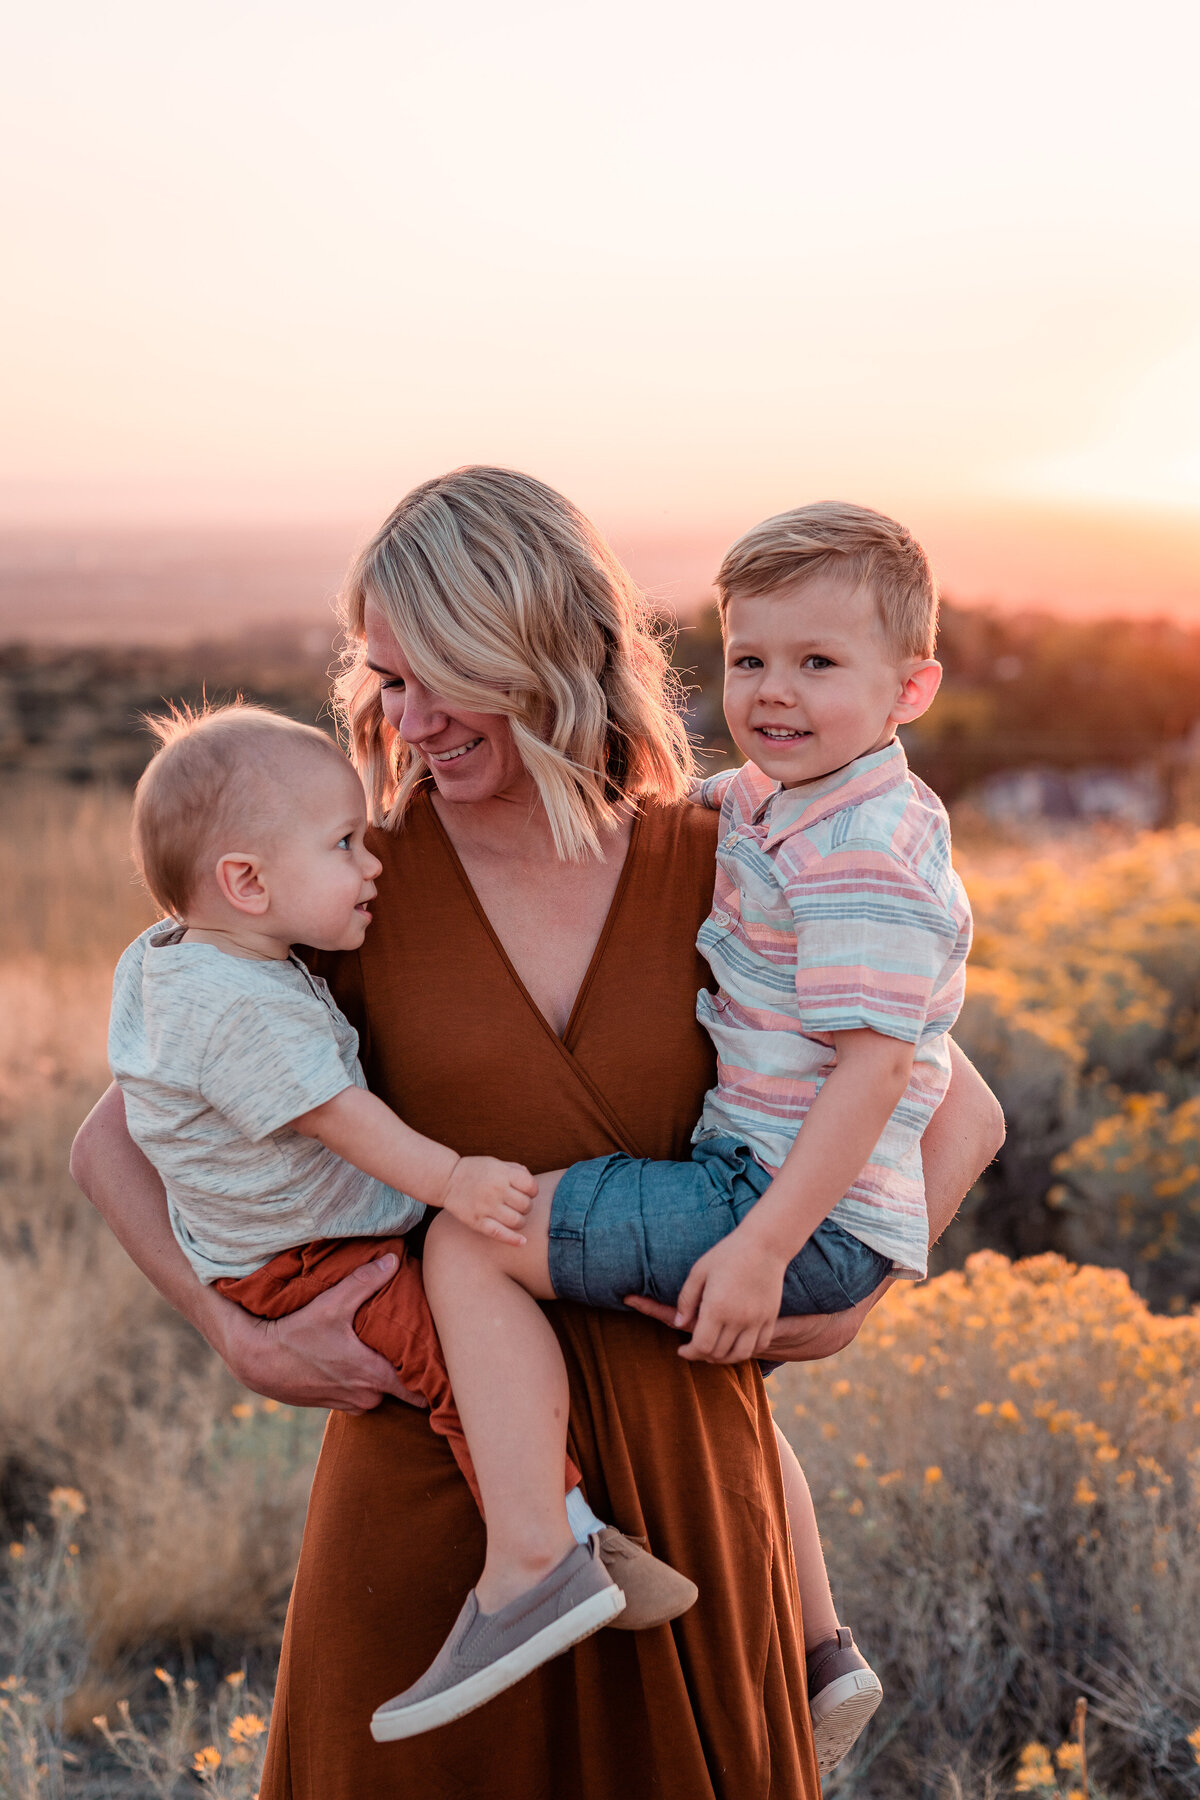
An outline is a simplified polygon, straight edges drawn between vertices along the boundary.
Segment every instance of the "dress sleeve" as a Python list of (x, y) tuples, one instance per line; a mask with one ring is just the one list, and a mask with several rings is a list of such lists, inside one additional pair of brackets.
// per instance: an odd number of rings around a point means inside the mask
[(796, 981), (800, 1020), (805, 1030), (819, 1034), (867, 1028), (914, 1045), (919, 1041), (927, 1019), (930, 1001), (958, 941), (958, 926), (945, 905), (920, 876), (886, 847), (850, 845), (804, 863), (786, 883), (796, 927), (798, 949)]
[(321, 1001), (300, 996), (244, 996), (222, 1015), (206, 1048), (198, 1082), (204, 1099), (256, 1143), (356, 1083), (342, 1060), (327, 1011)]

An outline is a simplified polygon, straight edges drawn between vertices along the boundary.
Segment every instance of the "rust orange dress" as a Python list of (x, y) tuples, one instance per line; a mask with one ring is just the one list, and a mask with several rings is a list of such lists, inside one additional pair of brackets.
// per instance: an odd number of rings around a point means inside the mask
[[(805, 1695), (803, 1646), (778, 1462), (763, 1384), (755, 1366), (715, 1367), (682, 1361), (676, 1335), (643, 1318), (558, 1303), (550, 1307), (571, 1380), (571, 1449), (593, 1508), (695, 1579), (700, 1601), (675, 1625), (639, 1633), (604, 1630), (467, 1718), (410, 1741), (376, 1746), (367, 1727), (373, 1708), (411, 1684), (434, 1658), (483, 1563), (483, 1525), (447, 1445), (421, 1412), (391, 1400), (362, 1418), (332, 1414), (317, 1470), (287, 1626), (261, 1800), (820, 1800)], [(709, 1043), (695, 1021), (695, 993), (709, 975), (693, 944), (711, 900), (716, 815), (688, 805), (642, 809), (609, 914), (562, 1041), (535, 1007), (496, 938), (427, 796), (419, 796), (398, 832), (373, 834), (371, 847), (384, 863), (374, 921), (362, 951), (320, 961), (339, 1003), (358, 1028), (369, 1084), (413, 1126), (466, 1154), (487, 1153), (545, 1169), (622, 1149), (642, 1157), (683, 1158), (714, 1067)]]

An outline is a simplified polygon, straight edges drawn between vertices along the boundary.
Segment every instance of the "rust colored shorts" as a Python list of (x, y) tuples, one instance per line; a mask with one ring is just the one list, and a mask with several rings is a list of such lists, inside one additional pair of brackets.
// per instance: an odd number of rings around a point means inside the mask
[[(391, 1362), (403, 1384), (427, 1401), (432, 1429), (445, 1438), (482, 1514), (483, 1510), (475, 1472), (454, 1401), (436, 1330), (424, 1292), (421, 1267), (402, 1236), (320, 1240), (279, 1253), (260, 1269), (244, 1277), (218, 1279), (216, 1289), (258, 1318), (277, 1319), (293, 1313), (355, 1271), (391, 1251), (397, 1258), (397, 1269), (384, 1285), (365, 1300), (353, 1320), (357, 1337)], [(580, 1481), (579, 1473), (568, 1460), (565, 1486), (568, 1491)]]

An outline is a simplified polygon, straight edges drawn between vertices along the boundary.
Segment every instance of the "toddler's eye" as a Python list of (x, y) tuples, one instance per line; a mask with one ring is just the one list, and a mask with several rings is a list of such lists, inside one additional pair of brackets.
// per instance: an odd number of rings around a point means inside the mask
[(829, 668), (835, 666), (832, 660), (826, 657), (818, 655), (812, 655), (806, 659), (806, 666), (819, 670)]
[(352, 834), (348, 833), (339, 839), (336, 847), (340, 850), (350, 850), (352, 841)]

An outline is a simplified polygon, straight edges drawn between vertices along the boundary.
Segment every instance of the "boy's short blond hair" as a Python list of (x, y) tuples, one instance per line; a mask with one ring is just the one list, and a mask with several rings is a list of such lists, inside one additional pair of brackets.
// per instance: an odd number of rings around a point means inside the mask
[(223, 706), (172, 706), (167, 713), (144, 718), (160, 744), (135, 790), (132, 820), (133, 857), (148, 891), (166, 914), (183, 920), (194, 893), (199, 870), (205, 857), (245, 846), (228, 841), (232, 832), (266, 825), (283, 812), (277, 788), (286, 764), (295, 762), (299, 753), (332, 756), (349, 769), (338, 748), (326, 734), (263, 708), (239, 701)]
[(722, 621), (731, 599), (768, 594), (799, 585), (820, 575), (832, 575), (845, 582), (848, 590), (865, 589), (874, 597), (885, 634), (901, 659), (933, 657), (938, 617), (938, 591), (925, 551), (907, 529), (892, 519), (872, 509), (845, 502), (823, 502), (797, 508), (767, 519), (744, 534), (726, 554), (716, 578)]

